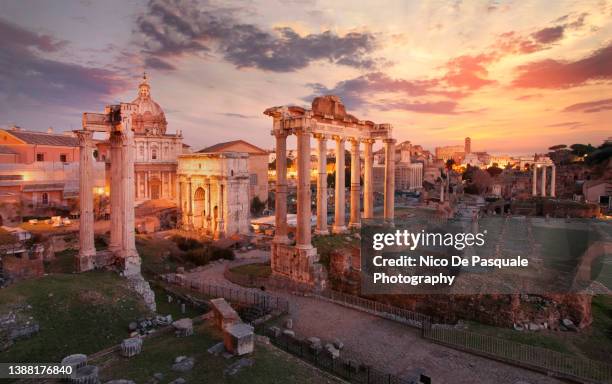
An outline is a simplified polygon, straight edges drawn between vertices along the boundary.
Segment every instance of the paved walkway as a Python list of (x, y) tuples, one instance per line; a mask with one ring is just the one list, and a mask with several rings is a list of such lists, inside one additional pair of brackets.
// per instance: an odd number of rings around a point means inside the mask
[[(293, 327), (297, 335), (307, 337), (316, 336), (327, 342), (337, 337), (345, 343), (345, 353), (382, 371), (409, 378), (421, 372), (431, 377), (434, 384), (465, 384), (484, 383), (507, 384), (535, 384), (560, 383), (560, 381), (541, 374), (463, 352), (433, 343), (420, 337), (419, 331), (401, 324), (362, 312), (331, 303), (308, 297), (294, 296), (282, 291), (274, 291), (273, 294), (287, 298), (290, 303), (290, 316), (293, 320)], [(218, 262), (203, 270), (187, 274), (188, 278), (201, 279), (209, 284), (237, 287), (222, 276), (227, 262)], [(231, 264), (243, 264), (247, 258), (253, 261), (263, 260), (265, 254), (254, 257), (250, 254), (238, 256)]]

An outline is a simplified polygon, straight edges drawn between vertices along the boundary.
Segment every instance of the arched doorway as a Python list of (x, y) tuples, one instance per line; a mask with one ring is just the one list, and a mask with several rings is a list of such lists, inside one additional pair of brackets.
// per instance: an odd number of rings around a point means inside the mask
[(159, 199), (160, 197), (161, 187), (161, 183), (159, 179), (160, 178), (154, 177), (149, 180), (149, 193), (150, 199)]
[(193, 220), (195, 228), (204, 228), (205, 206), (205, 192), (203, 188), (200, 187), (196, 189), (194, 196)]

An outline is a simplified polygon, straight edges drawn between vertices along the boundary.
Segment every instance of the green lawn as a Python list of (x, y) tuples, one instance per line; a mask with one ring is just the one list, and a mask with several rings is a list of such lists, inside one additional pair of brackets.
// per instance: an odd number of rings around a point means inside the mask
[(312, 242), (314, 247), (316, 248), (320, 258), (319, 262), (328, 268), (329, 266), (330, 255), (332, 251), (347, 248), (356, 248), (360, 247), (360, 240), (354, 237), (353, 233), (347, 233), (349, 234), (338, 235), (318, 236), (314, 236)]
[(260, 277), (265, 278), (270, 276), (272, 271), (271, 272), (271, 267), (269, 263), (255, 263), (253, 264), (247, 264), (238, 266), (230, 269), (232, 272), (249, 276)]
[(126, 281), (115, 273), (98, 271), (80, 274), (58, 274), (16, 283), (0, 291), (0, 313), (5, 313), (16, 305), (31, 305), (31, 309), (25, 310), (22, 314), (26, 318), (30, 316), (40, 325), (40, 332), (29, 339), (19, 340), (7, 350), (0, 352), (0, 361), (9, 362), (52, 362), (57, 361), (69, 354), (78, 353), (92, 353), (118, 343), (128, 335), (127, 328), (129, 322), (148, 314), (148, 310), (144, 306), (137, 295), (126, 286)]
[[(221, 356), (215, 356), (208, 353), (207, 349), (221, 341), (223, 336), (206, 322), (195, 327), (195, 334), (189, 337), (177, 339), (171, 334), (143, 340), (143, 352), (139, 355), (130, 359), (121, 358), (101, 371), (102, 382), (113, 379), (129, 379), (139, 383), (145, 383), (156, 373), (161, 373), (165, 376), (162, 382), (169, 382), (179, 377), (185, 378), (188, 383), (231, 383), (235, 384), (282, 383), (312, 384), (325, 383), (340, 383), (341, 381), (333, 378), (307, 365), (296, 358), (273, 347), (257, 343), (254, 354), (246, 357), (254, 359), (254, 365), (243, 369), (234, 376), (224, 377), (224, 369), (239, 358), (226, 359)], [(174, 358), (182, 355), (195, 358), (195, 364), (192, 371), (184, 373), (173, 372), (171, 368)]]

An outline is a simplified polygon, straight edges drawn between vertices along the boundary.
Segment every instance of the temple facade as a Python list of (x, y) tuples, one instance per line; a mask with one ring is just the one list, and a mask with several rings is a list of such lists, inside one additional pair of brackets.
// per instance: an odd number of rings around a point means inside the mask
[(221, 152), (219, 153), (201, 153), (183, 154), (178, 157), (178, 199), (180, 223), (181, 228), (195, 231), (212, 236), (216, 239), (237, 234), (249, 234), (249, 173), (248, 164), (249, 154), (240, 152)]

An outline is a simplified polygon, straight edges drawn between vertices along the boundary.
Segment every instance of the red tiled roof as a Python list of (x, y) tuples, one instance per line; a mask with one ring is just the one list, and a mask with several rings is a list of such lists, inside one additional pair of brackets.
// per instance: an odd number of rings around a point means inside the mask
[(228, 147), (237, 144), (244, 144), (254, 149), (254, 151), (248, 153), (262, 152), (260, 153), (265, 154), (268, 152), (256, 146), (243, 140), (233, 140), (235, 141), (222, 142), (206, 148), (199, 150), (198, 153), (225, 152), (229, 152)]
[(56, 146), (64, 146), (75, 147), (79, 145), (77, 137), (70, 136), (63, 134), (57, 134), (31, 131), (15, 130), (11, 130), (6, 132), (21, 140), (29, 144)]

